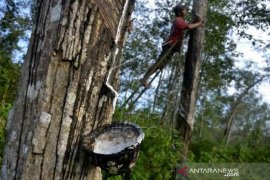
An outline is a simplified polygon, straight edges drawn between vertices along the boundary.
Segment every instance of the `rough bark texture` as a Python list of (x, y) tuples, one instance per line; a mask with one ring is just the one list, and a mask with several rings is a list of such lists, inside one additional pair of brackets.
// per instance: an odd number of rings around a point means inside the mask
[(84, 1), (78, 0), (50, 0), (38, 2), (38, 13), (36, 26), (33, 31), (26, 59), (23, 66), (18, 96), (10, 115), (7, 126), (7, 138), (1, 175), (1, 179), (24, 179), (28, 180), (43, 179), (101, 179), (99, 168), (92, 167), (80, 147), (81, 139), (83, 135), (87, 134), (97, 127), (110, 122), (114, 111), (114, 104), (117, 97), (118, 81), (118, 69), (114, 68), (120, 63), (121, 48), (125, 38), (125, 33), (128, 20), (133, 9), (134, 0), (120, 0), (116, 1), (106, 0), (88, 0)]
[[(190, 143), (193, 128), (195, 112), (196, 108), (196, 97), (198, 89), (198, 83), (201, 64), (201, 53), (203, 48), (204, 34), (204, 27), (200, 27), (190, 31), (190, 37), (188, 45), (188, 50), (186, 56), (183, 83), (181, 94), (180, 104), (176, 127), (178, 129), (183, 133), (184, 141), (186, 146), (185, 146), (183, 154), (184, 158), (187, 158), (188, 147)], [(207, 6), (206, 5), (206, 0), (195, 0), (193, 6), (193, 15), (195, 18), (196, 14), (204, 19), (205, 19)]]

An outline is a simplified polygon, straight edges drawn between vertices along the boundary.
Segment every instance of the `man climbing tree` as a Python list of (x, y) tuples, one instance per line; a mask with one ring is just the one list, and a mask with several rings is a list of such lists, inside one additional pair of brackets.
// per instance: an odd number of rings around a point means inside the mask
[(173, 23), (171, 28), (171, 32), (167, 40), (163, 43), (162, 50), (162, 51), (157, 60), (153, 65), (149, 68), (141, 81), (141, 84), (147, 88), (148, 88), (149, 85), (147, 81), (149, 77), (153, 74), (158, 70), (162, 70), (174, 54), (174, 53), (179, 52), (182, 44), (184, 30), (187, 29), (193, 29), (199, 26), (203, 25), (203, 20), (199, 17), (195, 18), (193, 22), (192, 23), (188, 23), (184, 20), (187, 15), (188, 11), (187, 7), (180, 4), (177, 4), (173, 9), (173, 10), (175, 14), (176, 18)]

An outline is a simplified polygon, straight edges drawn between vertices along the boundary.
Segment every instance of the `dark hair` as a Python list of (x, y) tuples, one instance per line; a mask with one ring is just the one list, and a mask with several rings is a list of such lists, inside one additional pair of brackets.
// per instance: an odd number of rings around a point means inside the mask
[(185, 9), (187, 10), (187, 7), (183, 5), (179, 4), (177, 4), (173, 9), (174, 12), (177, 17), (181, 15), (179, 13)]

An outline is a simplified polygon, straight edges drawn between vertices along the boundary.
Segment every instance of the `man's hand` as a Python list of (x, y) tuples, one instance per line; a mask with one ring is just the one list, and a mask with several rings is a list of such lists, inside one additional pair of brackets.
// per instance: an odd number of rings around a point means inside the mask
[(200, 19), (199, 23), (201, 23), (200, 26), (204, 26), (205, 24), (204, 20)]
[(196, 14), (196, 18), (194, 19), (194, 23), (198, 23), (200, 27), (201, 26), (204, 26), (204, 20), (202, 20), (202, 18)]
[(201, 17), (200, 18), (197, 14), (196, 16), (192, 23), (190, 24), (188, 24), (188, 29), (193, 29), (200, 26), (204, 26), (204, 22)]

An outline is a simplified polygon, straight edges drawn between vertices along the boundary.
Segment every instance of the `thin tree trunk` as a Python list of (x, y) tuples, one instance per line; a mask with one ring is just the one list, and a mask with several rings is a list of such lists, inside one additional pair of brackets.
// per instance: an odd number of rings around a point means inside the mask
[(240, 105), (241, 104), (237, 104), (237, 105), (234, 109), (232, 113), (229, 117), (230, 118), (226, 128), (228, 131), (226, 132), (225, 130), (226, 134), (225, 138), (226, 140), (226, 146), (228, 145), (230, 140), (232, 129), (236, 114)]
[(95, 128), (111, 121), (115, 103), (119, 81), (118, 76), (118, 69), (113, 69), (119, 62), (119, 58), (128, 20), (132, 11), (134, 0), (125, 0), (113, 1), (105, 0), (101, 1), (97, 0), (85, 1), (76, 0), (72, 1), (53, 0), (51, 1), (39, 1), (36, 27), (34, 28), (26, 59), (23, 66), (17, 99), (10, 113), (7, 126), (7, 137), (2, 168), (1, 179), (24, 179), (28, 180), (45, 179), (101, 179), (100, 168), (89, 167), (90, 163), (81, 149), (80, 145), (82, 136), (91, 132)]
[[(204, 27), (200, 27), (195, 29), (190, 32), (190, 37), (188, 45), (188, 50), (186, 55), (185, 66), (184, 76), (180, 102), (176, 128), (179, 129), (183, 136), (185, 145), (184, 149), (183, 154), (184, 159), (188, 158), (187, 157), (188, 150), (191, 139), (194, 121), (195, 112), (196, 108), (196, 96), (198, 89), (198, 84), (201, 62), (200, 64), (201, 58), (201, 53), (203, 48), (204, 34)], [(206, 0), (196, 0), (193, 5), (193, 9), (196, 14), (205, 19), (207, 6), (206, 5)], [(192, 15), (195, 17), (195, 14)]]
[(168, 77), (167, 91), (165, 105), (163, 109), (163, 112), (160, 120), (160, 124), (163, 124), (164, 123), (169, 112), (170, 106), (171, 108), (171, 102), (172, 104), (171, 100), (173, 92), (172, 94), (172, 92), (173, 86), (172, 88), (172, 83), (174, 78), (173, 77), (175, 74), (177, 68), (175, 67), (177, 66), (172, 66), (171, 70), (169, 71), (171, 72), (169, 78)]
[(231, 108), (230, 112), (229, 112), (227, 117), (225, 121), (227, 122), (226, 127), (224, 131), (224, 136), (227, 138), (229, 138), (229, 136), (231, 132), (232, 125), (236, 115), (238, 109), (241, 102), (238, 102), (232, 107)]
[(182, 64), (184, 57), (181, 52), (179, 56), (180, 58), (175, 60), (178, 63), (173, 64), (172, 67), (167, 86), (167, 90), (166, 101), (164, 108), (161, 119), (161, 124), (162, 124), (167, 120), (169, 120), (169, 123), (173, 126), (171, 127), (175, 127), (175, 110), (176, 112), (178, 108), (177, 106), (179, 103), (179, 92), (181, 88), (181, 84), (182, 78), (181, 73), (182, 75), (183, 69), (184, 69)]
[(159, 92), (162, 80), (163, 72), (164, 71), (161, 71), (160, 76), (158, 81), (158, 85), (155, 92), (154, 101), (153, 103), (152, 112), (154, 112), (156, 107), (159, 95)]
[(228, 144), (228, 140), (231, 133), (231, 130), (233, 122), (235, 119), (236, 114), (240, 104), (241, 104), (243, 99), (249, 92), (252, 88), (263, 81), (267, 76), (263, 76), (261, 77), (253, 83), (248, 86), (239, 96), (231, 106), (227, 116), (226, 117), (225, 122), (227, 122), (224, 131), (224, 137), (226, 140), (226, 144)]
[(204, 111), (205, 113), (206, 103), (207, 101), (205, 95), (201, 101), (203, 107), (202, 110), (201, 117), (200, 121), (201, 119), (200, 126), (199, 137), (202, 138), (203, 136), (203, 132), (204, 122), (205, 116), (204, 118), (205, 114)]
[(176, 128), (177, 116), (179, 107), (178, 106), (180, 102), (180, 94), (182, 86), (183, 78), (182, 74), (184, 70), (183, 61), (184, 63), (184, 57), (185, 57), (181, 52), (180, 58), (181, 56), (181, 59), (177, 66), (174, 78), (173, 79), (172, 87), (173, 95), (171, 98), (171, 101), (174, 102), (169, 105), (171, 105), (170, 110), (171, 108), (171, 112), (167, 119), (169, 119), (171, 124), (172, 124), (171, 128)]

